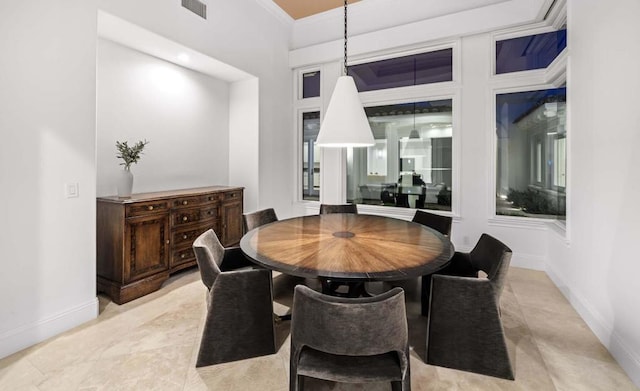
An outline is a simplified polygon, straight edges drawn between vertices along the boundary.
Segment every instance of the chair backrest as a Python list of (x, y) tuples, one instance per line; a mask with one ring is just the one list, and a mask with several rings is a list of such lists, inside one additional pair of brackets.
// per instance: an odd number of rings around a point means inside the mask
[(220, 266), (224, 257), (225, 250), (215, 233), (211, 228), (198, 237), (194, 242), (192, 247), (196, 256), (196, 259), (202, 280), (205, 286), (210, 290), (217, 276), (221, 273)]
[(421, 210), (417, 210), (412, 220), (412, 221), (423, 225), (436, 230), (446, 236), (450, 236), (452, 223), (452, 217), (439, 215), (427, 212)]
[(319, 214), (344, 213), (350, 213), (357, 214), (357, 208), (356, 204), (343, 204), (335, 205), (325, 204), (321, 204)]
[(273, 208), (269, 208), (249, 213), (243, 214), (243, 221), (245, 232), (247, 232), (262, 225), (273, 222), (278, 221), (278, 219), (274, 209)]
[(472, 266), (485, 272), (493, 287), (497, 298), (499, 298), (503, 289), (506, 276), (509, 266), (512, 254), (511, 249), (502, 242), (484, 232), (473, 249), (469, 254)]
[(361, 298), (346, 298), (324, 295), (303, 285), (297, 285), (294, 293), (291, 332), (292, 351), (298, 351), (305, 346), (327, 353), (353, 356), (383, 354), (389, 352), (406, 352), (408, 347), (408, 336), (404, 292), (401, 288), (396, 288), (377, 296)]

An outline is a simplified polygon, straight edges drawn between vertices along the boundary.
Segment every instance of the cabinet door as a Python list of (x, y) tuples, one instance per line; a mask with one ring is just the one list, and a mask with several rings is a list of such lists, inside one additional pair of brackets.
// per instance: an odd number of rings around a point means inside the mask
[(220, 239), (224, 247), (226, 247), (238, 244), (243, 235), (242, 214), (243, 209), (241, 200), (223, 203), (221, 209), (221, 228), (222, 234)]
[(169, 215), (165, 213), (131, 218), (126, 219), (124, 257), (124, 263), (123, 267), (124, 273), (124, 283), (128, 283), (164, 270), (168, 270), (169, 240)]

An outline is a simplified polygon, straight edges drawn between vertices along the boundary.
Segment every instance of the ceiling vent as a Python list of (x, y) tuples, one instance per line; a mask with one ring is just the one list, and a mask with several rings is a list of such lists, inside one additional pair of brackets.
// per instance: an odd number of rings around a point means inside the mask
[(203, 18), (204, 19), (206, 19), (206, 4), (198, 0), (182, 0), (182, 6), (188, 9), (197, 15)]

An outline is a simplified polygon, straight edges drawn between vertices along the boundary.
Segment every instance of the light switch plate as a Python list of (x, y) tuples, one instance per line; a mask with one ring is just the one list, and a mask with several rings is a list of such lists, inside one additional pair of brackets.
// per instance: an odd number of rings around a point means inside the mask
[(79, 195), (79, 187), (78, 183), (66, 183), (64, 187), (65, 197), (68, 198), (77, 198)]

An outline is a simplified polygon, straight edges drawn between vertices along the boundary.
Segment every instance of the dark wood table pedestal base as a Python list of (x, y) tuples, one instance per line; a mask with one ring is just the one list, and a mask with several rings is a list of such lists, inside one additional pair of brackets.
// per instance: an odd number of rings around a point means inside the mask
[[(333, 296), (354, 298), (361, 297), (370, 297), (372, 296), (366, 289), (364, 281), (348, 281), (332, 279), (323, 278), (319, 278), (322, 288), (322, 293)], [(347, 292), (344, 293), (337, 290), (342, 286), (347, 286), (348, 288)]]

